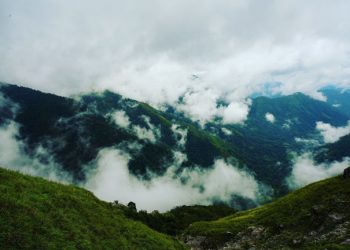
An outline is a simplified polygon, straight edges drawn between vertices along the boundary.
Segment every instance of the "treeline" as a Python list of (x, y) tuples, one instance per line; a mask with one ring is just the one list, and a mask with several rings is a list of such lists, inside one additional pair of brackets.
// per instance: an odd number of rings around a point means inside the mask
[(126, 206), (116, 201), (111, 204), (117, 207), (123, 211), (124, 215), (128, 218), (142, 222), (153, 229), (166, 234), (174, 236), (179, 235), (191, 224), (197, 221), (206, 221), (215, 220), (232, 214), (236, 212), (236, 210), (224, 204), (218, 204), (207, 206), (200, 205), (186, 206), (182, 206), (176, 207), (165, 213), (161, 213), (156, 210), (150, 213), (144, 210), (137, 211), (136, 204), (133, 202), (129, 202), (127, 206)]

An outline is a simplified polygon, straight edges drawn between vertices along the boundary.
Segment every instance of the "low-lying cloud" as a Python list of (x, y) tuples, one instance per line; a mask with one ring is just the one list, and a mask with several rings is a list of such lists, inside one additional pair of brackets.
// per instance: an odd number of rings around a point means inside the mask
[(148, 128), (142, 127), (138, 125), (132, 125), (128, 116), (125, 111), (121, 110), (117, 110), (111, 114), (110, 115), (114, 123), (118, 126), (124, 129), (126, 129), (130, 132), (136, 135), (137, 138), (142, 140), (146, 140), (152, 143), (156, 143), (159, 138), (161, 137), (161, 133), (158, 127), (157, 127), (150, 122), (150, 118), (146, 116), (145, 115), (141, 116), (142, 120), (144, 121)]
[(241, 98), (235, 101), (229, 102), (227, 106), (222, 106), (218, 105), (218, 101), (220, 100), (221, 96), (220, 92), (212, 89), (196, 87), (189, 90), (183, 95), (180, 104), (175, 104), (175, 107), (180, 111), (181, 111), (191, 119), (199, 121), (202, 125), (209, 121), (213, 120), (215, 118), (221, 118), (224, 124), (232, 124), (241, 123), (246, 120), (248, 115), (251, 102), (250, 99)]
[(319, 121), (319, 122), (316, 123), (316, 129), (320, 132), (323, 137), (325, 143), (333, 143), (337, 141), (342, 137), (348, 134), (350, 134), (350, 121), (349, 121), (347, 126), (341, 127), (334, 127), (330, 124)]
[(119, 110), (117, 111), (116, 111), (112, 114), (112, 118), (116, 125), (117, 125), (122, 128), (126, 128), (125, 129), (129, 127), (131, 123), (130, 122), (129, 118), (126, 114), (125, 111)]
[(341, 174), (345, 168), (349, 166), (350, 162), (350, 158), (345, 158), (342, 162), (337, 162), (317, 164), (313, 159), (312, 154), (306, 153), (295, 157), (293, 164), (293, 168), (291, 174), (287, 179), (287, 183), (289, 187), (293, 189), (302, 187), (313, 182), (328, 178), (334, 176)]
[(273, 123), (275, 122), (275, 116), (274, 115), (270, 113), (266, 113), (265, 116), (265, 118), (268, 122)]
[(220, 200), (225, 202), (229, 202), (233, 195), (238, 195), (251, 200), (257, 200), (259, 197), (260, 186), (253, 176), (246, 172), (226, 163), (222, 160), (216, 160), (212, 169), (204, 170), (198, 168), (192, 169), (186, 169), (179, 173), (175, 173), (176, 167), (170, 167), (164, 175), (160, 176), (154, 176), (151, 181), (142, 181), (130, 174), (127, 165), (130, 158), (127, 154), (120, 150), (111, 148), (100, 151), (96, 164), (97, 168), (91, 172), (85, 187), (90, 190), (98, 197), (107, 201), (112, 201), (116, 200), (126, 203), (132, 200), (142, 209), (151, 210), (157, 209), (163, 211), (167, 210), (179, 205), (202, 204), (210, 204), (215, 200)]
[(39, 176), (49, 180), (56, 181), (63, 183), (72, 183), (73, 179), (70, 174), (62, 170), (60, 165), (56, 163), (45, 149), (44, 147), (40, 146), (36, 148), (34, 153), (30, 156), (25, 153), (25, 144), (18, 139), (18, 126), (15, 122), (10, 122), (0, 128), (0, 167), (18, 171), (22, 173), (27, 174), (34, 176)]

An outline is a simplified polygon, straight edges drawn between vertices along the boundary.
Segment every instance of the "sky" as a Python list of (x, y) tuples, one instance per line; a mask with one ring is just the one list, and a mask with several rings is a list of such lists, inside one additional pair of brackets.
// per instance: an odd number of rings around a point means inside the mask
[[(350, 87), (350, 17), (348, 13), (350, 2), (345, 0), (274, 1), (246, 0), (188, 0), (166, 1), (157, 0), (139, 1), (103, 0), (99, 1), (83, 0), (62, 1), (56, 0), (0, 0), (0, 81), (14, 83), (65, 96), (108, 88), (123, 95), (158, 106), (165, 104), (175, 104), (182, 95), (184, 102), (177, 108), (201, 121), (206, 121), (216, 116), (222, 116), (224, 121), (235, 123), (244, 121), (249, 109), (248, 96), (266, 89), (266, 85), (271, 85), (270, 92), (288, 94), (300, 91), (319, 99), (325, 99), (317, 90), (322, 87), (331, 84), (346, 88)], [(230, 109), (218, 110), (216, 102), (223, 99), (229, 103)]]

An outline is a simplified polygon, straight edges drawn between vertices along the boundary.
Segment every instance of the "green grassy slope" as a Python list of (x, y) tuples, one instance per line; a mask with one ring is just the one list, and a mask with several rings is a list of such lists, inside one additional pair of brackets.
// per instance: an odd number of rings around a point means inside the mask
[(225, 243), (235, 249), (254, 247), (258, 249), (319, 249), (322, 247), (329, 249), (349, 249), (350, 245), (343, 242), (350, 238), (350, 179), (344, 179), (341, 177), (336, 177), (312, 184), (294, 192), (269, 204), (250, 210), (237, 213), (231, 216), (227, 217), (211, 222), (197, 222), (190, 226), (186, 232), (186, 237), (188, 244), (200, 246), (204, 249), (222, 247)]
[(89, 192), (83, 189), (72, 186), (58, 184), (38, 178), (27, 176), (0, 168), (0, 249), (7, 249), (185, 249), (182, 245), (174, 239), (154, 231), (141, 223), (126, 219), (120, 210), (108, 203), (99, 200)]

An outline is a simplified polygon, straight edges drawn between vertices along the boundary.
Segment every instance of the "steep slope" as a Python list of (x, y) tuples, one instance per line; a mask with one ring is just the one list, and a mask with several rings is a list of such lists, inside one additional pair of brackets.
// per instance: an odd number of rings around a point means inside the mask
[(126, 219), (120, 210), (108, 203), (100, 201), (89, 192), (80, 188), (58, 184), (41, 179), (27, 176), (0, 168), (0, 244), (2, 249), (185, 249), (182, 245), (174, 239), (154, 231), (143, 224)]
[[(26, 144), (25, 152), (34, 156), (38, 147), (44, 147), (48, 152), (64, 169), (73, 175), (75, 180), (84, 180), (85, 174), (83, 167), (87, 165), (94, 160), (101, 149), (108, 147), (116, 147), (121, 148), (131, 156), (129, 167), (130, 171), (141, 178), (149, 179), (148, 175), (156, 174), (161, 175), (174, 160), (174, 150), (179, 150), (179, 140), (183, 140), (185, 144), (180, 150), (187, 155), (187, 160), (182, 163), (180, 169), (196, 165), (206, 168), (211, 166), (216, 158), (238, 157), (222, 140), (198, 128), (192, 124), (186, 124), (170, 117), (146, 104), (125, 98), (117, 94), (107, 91), (100, 93), (89, 93), (73, 99), (61, 97), (26, 88), (13, 85), (3, 84), (0, 89), (0, 93), (6, 98), (10, 100), (17, 111), (12, 117), (8, 111), (9, 107), (0, 107), (0, 126), (5, 123), (6, 119), (15, 121), (19, 126), (19, 139)], [(125, 124), (119, 124), (115, 121), (116, 112), (122, 115)], [(40, 159), (44, 162), (48, 159)]]
[(350, 245), (350, 212), (349, 208), (350, 200), (350, 179), (340, 176), (321, 181), (310, 185), (291, 193), (284, 197), (272, 203), (250, 210), (237, 213), (231, 216), (227, 217), (211, 222), (197, 222), (190, 226), (186, 233), (187, 244), (198, 249), (214, 249), (228, 247), (227, 249), (248, 249), (252, 248), (259, 249), (349, 249)]

